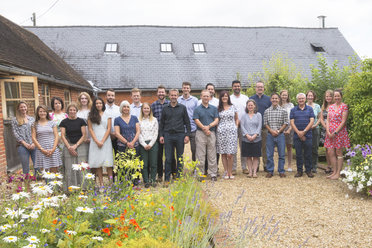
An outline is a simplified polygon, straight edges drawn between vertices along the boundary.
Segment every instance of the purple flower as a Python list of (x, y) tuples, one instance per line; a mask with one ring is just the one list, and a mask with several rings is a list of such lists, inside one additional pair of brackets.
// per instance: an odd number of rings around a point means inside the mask
[(354, 157), (356, 154), (355, 150), (354, 152), (353, 150), (350, 154), (350, 157)]

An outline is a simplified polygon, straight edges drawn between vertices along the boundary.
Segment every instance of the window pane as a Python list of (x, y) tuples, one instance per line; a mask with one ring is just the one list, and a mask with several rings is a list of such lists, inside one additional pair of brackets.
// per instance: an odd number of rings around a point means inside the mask
[(16, 108), (18, 101), (6, 101), (6, 105), (7, 115), (8, 118), (15, 117), (16, 113)]
[(116, 52), (117, 50), (117, 44), (112, 44), (111, 51), (112, 51)]
[(5, 94), (7, 99), (18, 98), (20, 98), (19, 87), (19, 83), (17, 82), (5, 82)]
[(34, 98), (34, 87), (33, 83), (31, 83), (21, 82), (21, 86), (22, 98)]

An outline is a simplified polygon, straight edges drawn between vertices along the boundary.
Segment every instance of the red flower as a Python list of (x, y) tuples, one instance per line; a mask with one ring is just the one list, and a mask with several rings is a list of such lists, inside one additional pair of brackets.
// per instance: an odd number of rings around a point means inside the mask
[(103, 231), (101, 232), (107, 233), (108, 237), (109, 236), (111, 235), (110, 230), (109, 228), (105, 228), (101, 230)]

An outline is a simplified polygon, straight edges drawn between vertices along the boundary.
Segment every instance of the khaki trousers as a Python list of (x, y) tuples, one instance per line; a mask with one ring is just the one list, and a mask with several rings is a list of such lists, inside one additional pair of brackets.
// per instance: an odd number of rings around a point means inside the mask
[(211, 133), (208, 137), (203, 131), (197, 129), (196, 134), (196, 158), (199, 162), (198, 167), (200, 172), (203, 174), (205, 173), (205, 163), (206, 155), (207, 153), (208, 165), (208, 174), (212, 177), (216, 177), (217, 175), (217, 168), (216, 147), (216, 136), (214, 131), (211, 131)]

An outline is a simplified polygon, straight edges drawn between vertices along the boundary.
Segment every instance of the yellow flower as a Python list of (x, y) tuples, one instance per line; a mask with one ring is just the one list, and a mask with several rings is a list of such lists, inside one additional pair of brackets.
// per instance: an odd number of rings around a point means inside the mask
[(163, 225), (163, 228), (166, 229), (168, 227), (165, 225)]
[(153, 219), (151, 218), (148, 220), (153, 221)]

